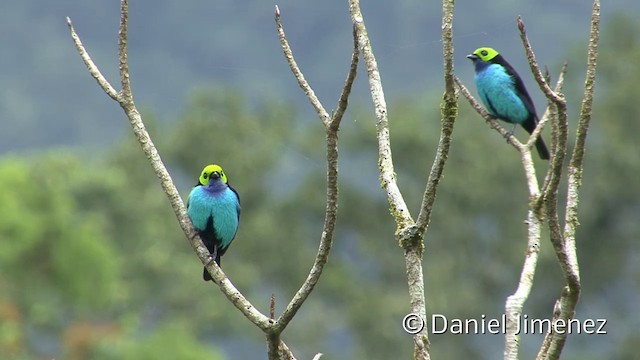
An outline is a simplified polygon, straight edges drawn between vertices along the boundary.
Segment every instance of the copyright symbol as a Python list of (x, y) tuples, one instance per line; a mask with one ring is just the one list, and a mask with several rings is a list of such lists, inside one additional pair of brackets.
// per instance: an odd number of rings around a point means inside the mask
[(403, 318), (402, 323), (403, 330), (410, 334), (414, 335), (422, 331), (425, 326), (425, 322), (423, 318), (419, 315), (414, 313), (410, 313)]

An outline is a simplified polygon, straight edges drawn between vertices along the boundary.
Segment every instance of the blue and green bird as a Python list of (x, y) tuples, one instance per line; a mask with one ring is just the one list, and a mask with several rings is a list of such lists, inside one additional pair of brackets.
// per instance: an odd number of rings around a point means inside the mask
[[(202, 171), (197, 184), (192, 190), (187, 201), (188, 214), (194, 226), (202, 240), (216, 262), (220, 267), (220, 257), (224, 255), (235, 236), (238, 228), (241, 209), (239, 195), (228, 183), (227, 176), (219, 165), (212, 164), (206, 166)], [(213, 280), (205, 267), (202, 278), (206, 281)]]
[[(475, 69), (475, 82), (480, 98), (491, 115), (509, 123), (520, 124), (530, 134), (534, 131), (539, 121), (533, 102), (524, 85), (523, 81), (511, 65), (493, 48), (483, 47), (477, 49), (471, 54), (466, 56), (473, 62)], [(540, 157), (546, 161), (550, 158), (549, 152), (541, 136), (539, 136), (535, 143), (536, 148)]]

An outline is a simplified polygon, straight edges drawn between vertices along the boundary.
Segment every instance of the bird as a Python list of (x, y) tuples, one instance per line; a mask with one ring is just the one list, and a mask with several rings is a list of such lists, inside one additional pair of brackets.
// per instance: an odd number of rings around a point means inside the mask
[[(221, 166), (215, 164), (211, 164), (204, 167), (196, 185), (191, 191), (187, 200), (187, 211), (195, 229), (214, 260), (220, 267), (220, 258), (227, 251), (229, 246), (234, 239), (238, 229), (241, 209), (239, 196), (236, 190), (229, 185), (227, 177)], [(202, 280), (211, 282), (212, 278), (205, 267)]]
[[(481, 99), (490, 115), (512, 124), (519, 124), (530, 134), (534, 131), (539, 121), (533, 102), (521, 78), (515, 70), (498, 51), (489, 47), (480, 47), (466, 57), (473, 62), (475, 69), (475, 84)], [(539, 157), (547, 161), (550, 157), (549, 152), (541, 136), (537, 137), (535, 144)]]

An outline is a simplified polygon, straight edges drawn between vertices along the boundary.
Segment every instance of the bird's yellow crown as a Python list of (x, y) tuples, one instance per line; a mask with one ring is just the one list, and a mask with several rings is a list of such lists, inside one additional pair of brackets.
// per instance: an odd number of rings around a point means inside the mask
[(219, 174), (221, 180), (226, 184), (227, 182), (227, 178), (221, 166), (214, 164), (210, 164), (205, 167), (202, 172), (200, 176), (199, 181), (203, 186), (207, 186), (209, 183), (211, 176), (211, 174), (215, 173)]
[(481, 61), (488, 62), (500, 54), (495, 49), (488, 47), (482, 47), (477, 49), (473, 52), (473, 55), (476, 55)]

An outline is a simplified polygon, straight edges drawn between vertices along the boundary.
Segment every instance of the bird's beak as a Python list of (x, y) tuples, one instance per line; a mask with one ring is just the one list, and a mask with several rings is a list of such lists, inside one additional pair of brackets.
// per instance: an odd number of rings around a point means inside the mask
[(220, 178), (220, 174), (216, 171), (215, 171), (211, 173), (210, 178), (212, 178), (216, 179)]
[(474, 54), (468, 54), (470, 55), (465, 56), (469, 59), (473, 61), (478, 59), (478, 56)]

